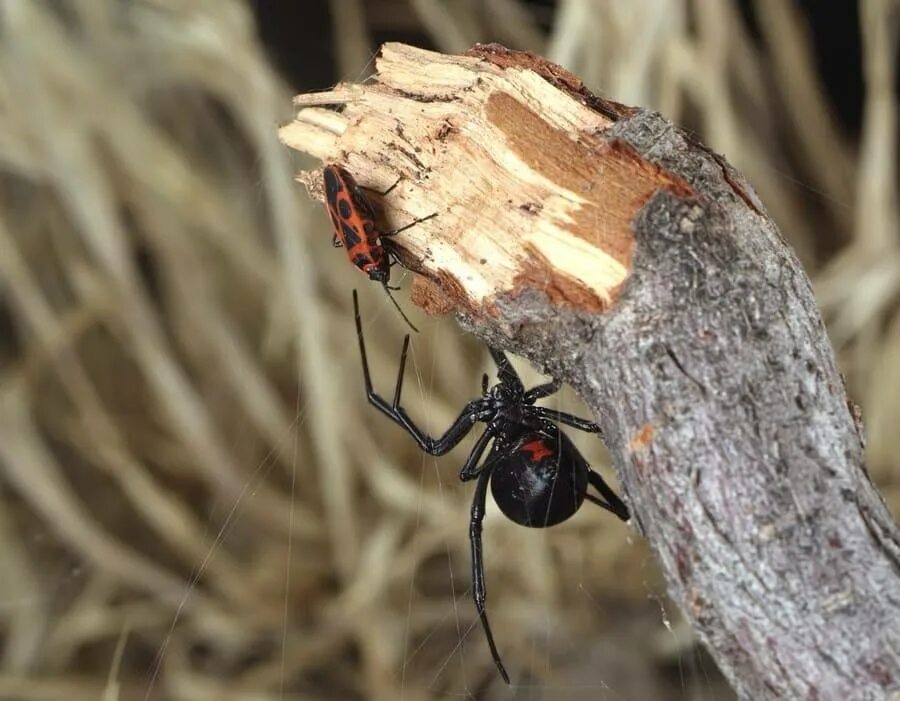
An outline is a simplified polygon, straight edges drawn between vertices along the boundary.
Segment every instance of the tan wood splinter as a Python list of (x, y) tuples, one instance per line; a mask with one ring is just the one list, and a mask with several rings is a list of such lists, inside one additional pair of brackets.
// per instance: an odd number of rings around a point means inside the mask
[[(364, 85), (343, 84), (328, 92), (297, 96), (294, 101), (300, 109), (294, 122), (282, 128), (279, 135), (286, 145), (348, 168), (361, 184), (381, 191), (403, 178), (384, 200), (387, 229), (434, 212), (437, 216), (398, 235), (405, 266), (440, 286), (440, 296), (418, 283), (413, 297), (429, 311), (441, 313), (454, 309), (489, 312), (498, 296), (515, 296), (525, 288), (541, 290), (556, 304), (593, 311), (609, 307), (630, 272), (633, 241), (630, 220), (653, 193), (663, 187), (684, 193), (691, 191), (685, 182), (646, 161), (624, 143), (609, 144), (600, 136), (614, 121), (572, 96), (573, 75), (555, 84), (545, 77), (560, 69), (528, 54), (519, 54), (521, 65), (496, 65), (490, 47), (476, 47), (469, 56), (450, 56), (388, 43), (377, 60), (378, 80)], [(319, 171), (297, 176), (316, 197), (323, 198)], [(340, 113), (319, 105), (343, 105)], [(609, 109), (624, 109), (612, 102)]]

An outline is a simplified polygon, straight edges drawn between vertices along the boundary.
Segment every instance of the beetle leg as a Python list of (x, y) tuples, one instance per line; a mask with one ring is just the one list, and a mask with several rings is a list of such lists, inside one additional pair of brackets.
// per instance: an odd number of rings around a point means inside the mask
[[(386, 282), (382, 284), (388, 297), (404, 320), (410, 327), (413, 331), (418, 333), (417, 326), (413, 325), (400, 306), (391, 294), (391, 290), (397, 290), (401, 288), (392, 288)], [(406, 351), (406, 343), (404, 346), (404, 356)], [(406, 339), (408, 342), (408, 334)]]
[(367, 191), (372, 192), (382, 197), (387, 195), (396, 188), (396, 187), (404, 178), (401, 176), (387, 189), (383, 191), (380, 191), (374, 188), (358, 185), (359, 188)]
[(411, 222), (397, 229), (387, 232), (383, 232), (379, 235), (383, 237), (390, 237), (400, 233), (418, 224), (433, 218), (437, 216), (437, 212), (427, 215), (427, 216), (415, 219)]

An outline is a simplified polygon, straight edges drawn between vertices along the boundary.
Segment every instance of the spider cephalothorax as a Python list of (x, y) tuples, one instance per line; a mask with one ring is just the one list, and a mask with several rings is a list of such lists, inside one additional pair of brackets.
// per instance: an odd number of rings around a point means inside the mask
[[(367, 360), (357, 295), (353, 292), (355, 318), (368, 401), (409, 433), (424, 452), (437, 456), (450, 452), (478, 422), (487, 424), (485, 430), (477, 439), (459, 474), (462, 481), (477, 479), (471, 510), (470, 529), (473, 575), (473, 597), (496, 666), (507, 684), (510, 680), (495, 645), (487, 617), (481, 535), (488, 483), (496, 504), (508, 518), (521, 525), (540, 528), (555, 525), (571, 517), (586, 499), (611, 512), (623, 520), (630, 518), (627, 507), (587, 462), (557, 424), (564, 424), (586, 432), (600, 432), (598, 425), (578, 417), (535, 405), (536, 401), (557, 392), (561, 383), (553, 381), (526, 390), (504, 352), (491, 348), (490, 352), (498, 368), (498, 383), (489, 388), (487, 374), (482, 377), (482, 396), (467, 403), (451, 426), (438, 438), (431, 438), (412, 421), (400, 404), (409, 337), (405, 336), (393, 400), (390, 404), (373, 391)], [(601, 497), (587, 493), (590, 484)]]

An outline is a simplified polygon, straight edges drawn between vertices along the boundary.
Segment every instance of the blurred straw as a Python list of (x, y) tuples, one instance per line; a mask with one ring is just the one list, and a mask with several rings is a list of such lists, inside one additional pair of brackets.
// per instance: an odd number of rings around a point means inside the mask
[(371, 65), (372, 48), (367, 29), (364, 3), (360, 0), (330, 0), (334, 36), (339, 38), (334, 44), (338, 74), (349, 80), (363, 78), (363, 71)]
[(455, 0), (410, 0), (411, 6), (425, 30), (429, 33), (437, 48), (447, 53), (462, 53), (475, 43), (481, 41), (484, 37), (477, 14), (468, 3), (459, 2)]
[(846, 185), (856, 179), (855, 164), (837, 124), (815, 70), (807, 28), (795, 5), (777, 0), (760, 0), (755, 8), (772, 62), (771, 70), (782, 95), (782, 104), (786, 107), (789, 118), (787, 123), (792, 141), (798, 145), (808, 166), (803, 176), (824, 193), (823, 204), (830, 209), (830, 215), (835, 221), (837, 230), (845, 236), (851, 227), (850, 208), (842, 205), (853, 201)]
[[(0, 632), (0, 697), (20, 699), (264, 699), (509, 697), (496, 682), (470, 600), (467, 525), (470, 489), (455, 478), (470, 441), (441, 459), (423, 457), (402, 431), (374, 413), (365, 401), (349, 303), (350, 288), (369, 284), (331, 248), (323, 210), (307, 201), (274, 129), (290, 119), (290, 95), (265, 61), (248, 8), (238, 0), (73, 0), (68, 4), (9, 2), (0, 29), (0, 326), (0, 374)], [(900, 512), (900, 460), (895, 428), (900, 420), (900, 266), (896, 163), (898, 2), (861, 0), (866, 96), (860, 151), (834, 118), (819, 77), (803, 15), (791, 4), (770, 0), (752, 6), (764, 40), (757, 43), (735, 4), (653, 0), (621, 3), (563, 0), (539, 19), (534, 5), (514, 0), (331, 1), (335, 64), (342, 79), (361, 79), (374, 53), (370, 34), (420, 33), (443, 50), (463, 51), (476, 41), (496, 40), (546, 53), (613, 98), (661, 109), (745, 171), (814, 278), (852, 393), (864, 409), (872, 474), (895, 512)], [(659, 630), (663, 585), (644, 546), (602, 514), (586, 509), (561, 527), (539, 533), (510, 524), (491, 505), (485, 532), (492, 619), (508, 663), (526, 679), (588, 699), (597, 688), (572, 688), (572, 679), (598, 679), (612, 690), (630, 688), (622, 665), (602, 666), (607, 648), (646, 650), (645, 669), (661, 663), (645, 642), (647, 630)], [(481, 348), (451, 321), (420, 320), (424, 331), (413, 342), (404, 401), (411, 416), (437, 433), (478, 390), (481, 372), (494, 372)], [(363, 296), (373, 381), (385, 393), (393, 386), (404, 327), (381, 294)], [(606, 456), (597, 440), (573, 436), (594, 466), (607, 471)], [(729, 697), (705, 666), (697, 675), (705, 696)], [(662, 681), (669, 699), (690, 698), (695, 687)], [(553, 405), (577, 413), (583, 410), (568, 392)], [(679, 640), (672, 664), (682, 665), (691, 646)], [(328, 128), (329, 108), (322, 107), (317, 128)], [(519, 364), (529, 383), (540, 378)]]

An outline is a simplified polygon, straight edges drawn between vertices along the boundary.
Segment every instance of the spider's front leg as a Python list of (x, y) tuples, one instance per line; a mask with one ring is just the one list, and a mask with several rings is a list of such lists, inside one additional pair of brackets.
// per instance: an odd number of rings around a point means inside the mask
[(476, 422), (485, 420), (494, 414), (493, 410), (487, 407), (483, 399), (477, 399), (468, 403), (444, 434), (437, 438), (431, 437), (415, 424), (400, 405), (405, 367), (409, 343), (408, 334), (404, 339), (399, 370), (393, 400), (390, 404), (374, 391), (369, 370), (356, 289), (353, 293), (355, 319), (367, 398), (369, 402), (386, 416), (406, 430), (414, 439), (420, 448), (428, 454), (437, 456), (445, 454), (455, 447), (470, 430)]
[[(416, 441), (421, 449), (432, 456), (444, 455), (457, 445), (472, 428), (476, 422), (483, 420), (493, 415), (494, 411), (486, 407), (482, 399), (472, 400), (467, 404), (444, 434), (437, 438), (432, 438), (416, 425), (400, 405), (409, 341), (408, 334), (404, 340), (394, 397), (389, 411), (375, 403), (379, 408), (396, 422), (403, 426)], [(368, 395), (371, 403), (374, 399), (384, 402), (372, 392)]]

